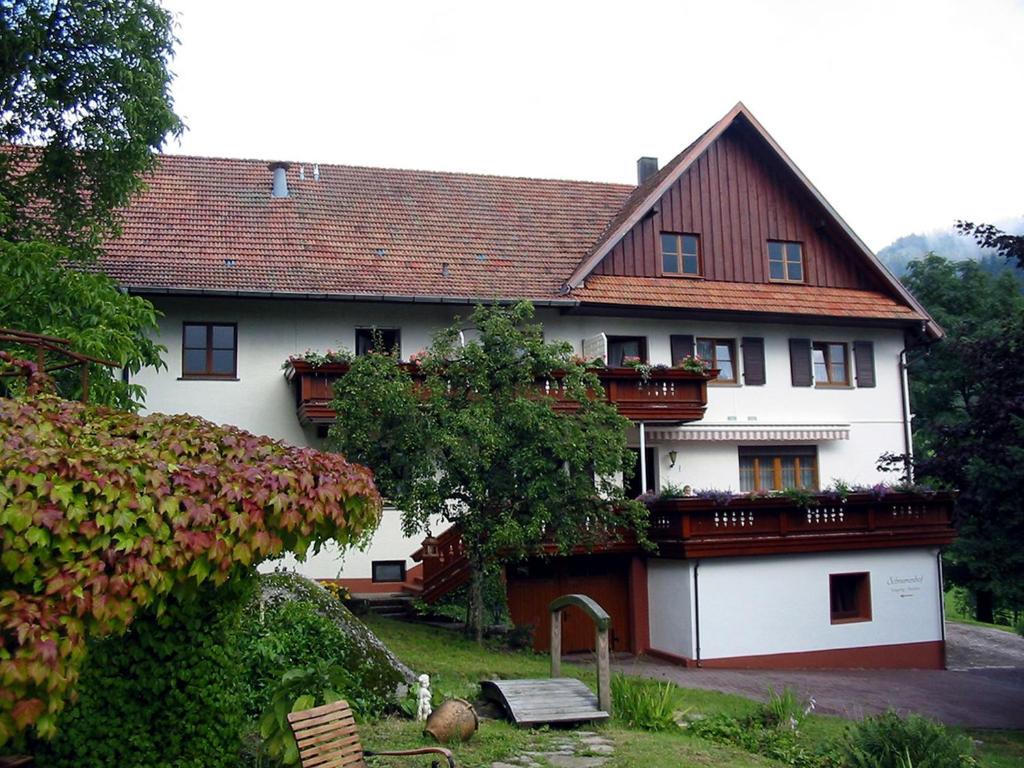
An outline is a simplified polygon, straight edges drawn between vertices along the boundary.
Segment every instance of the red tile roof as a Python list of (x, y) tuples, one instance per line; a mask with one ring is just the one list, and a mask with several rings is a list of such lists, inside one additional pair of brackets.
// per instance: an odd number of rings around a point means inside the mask
[(773, 314), (920, 321), (924, 316), (887, 295), (872, 291), (785, 284), (759, 284), (673, 278), (655, 278), (590, 275), (584, 286), (572, 292), (581, 302), (614, 305), (725, 311), (742, 311)]
[(123, 284), (137, 290), (197, 290), (449, 297), (556, 299), (563, 283), (634, 188), (622, 185), (324, 165), (319, 165), (319, 180), (313, 180), (312, 166), (305, 166), (305, 180), (300, 181), (298, 164), (288, 169), (289, 198), (272, 198), (272, 174), (266, 161), (204, 158), (166, 155), (148, 180), (148, 187), (123, 214), (123, 236), (107, 244), (100, 266)]
[(441, 300), (525, 299), (626, 306), (671, 307), (913, 321), (919, 313), (883, 293), (810, 287), (591, 275), (584, 285), (564, 296), (562, 286), (600, 239), (637, 204), (637, 200), (680, 161), (678, 157), (640, 190), (624, 185), (326, 165), (319, 166), (319, 180), (308, 165), (302, 181), (296, 163), (288, 171), (289, 197), (272, 198), (272, 174), (266, 161), (164, 155), (147, 181), (148, 187), (123, 214), (121, 237), (108, 243), (99, 265), (122, 284), (139, 292), (225, 292), (356, 297), (422, 297)]

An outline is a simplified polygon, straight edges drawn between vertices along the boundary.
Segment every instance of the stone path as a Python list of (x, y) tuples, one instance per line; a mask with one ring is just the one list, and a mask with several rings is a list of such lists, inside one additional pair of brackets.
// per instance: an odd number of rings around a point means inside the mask
[(611, 740), (593, 731), (566, 731), (559, 734), (549, 751), (527, 751), (522, 754), (504, 761), (493, 762), (490, 768), (598, 768), (606, 764), (614, 751), (614, 744)]

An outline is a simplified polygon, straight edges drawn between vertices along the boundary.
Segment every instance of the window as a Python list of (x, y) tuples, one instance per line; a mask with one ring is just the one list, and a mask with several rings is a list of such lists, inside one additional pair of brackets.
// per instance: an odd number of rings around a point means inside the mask
[(719, 373), (716, 381), (735, 383), (737, 379), (735, 367), (734, 340), (728, 339), (697, 338), (696, 343), (696, 354), (704, 360), (710, 363), (712, 367), (718, 369)]
[(869, 572), (855, 573), (829, 574), (830, 607), (831, 624), (870, 621), (872, 617), (871, 612), (871, 606)]
[(607, 366), (612, 367), (622, 367), (629, 362), (647, 362), (647, 342), (646, 337), (618, 336), (607, 336)]
[(667, 274), (674, 274), (696, 276), (700, 276), (701, 272), (698, 235), (684, 234), (661, 233), (662, 273)]
[[(357, 328), (355, 332), (356, 336), (356, 354), (361, 356), (373, 352), (400, 354), (400, 330), (383, 328)], [(377, 349), (377, 343), (378, 337), (382, 345), (383, 349)]]
[(769, 275), (771, 281), (796, 282), (804, 282), (804, 275), (801, 244), (797, 242), (768, 241)]
[(812, 347), (812, 358), (814, 381), (817, 386), (848, 386), (850, 382), (847, 349), (846, 343), (822, 342), (813, 342)]
[(237, 328), (235, 324), (191, 323), (183, 323), (182, 378), (212, 378), (235, 379), (237, 372)]
[(396, 561), (372, 561), (372, 582), (403, 582), (405, 579), (405, 561), (400, 560)]
[(795, 488), (810, 490), (818, 490), (818, 475), (816, 447), (812, 446), (775, 447), (769, 446), (759, 447), (739, 447), (740, 492), (776, 490)]

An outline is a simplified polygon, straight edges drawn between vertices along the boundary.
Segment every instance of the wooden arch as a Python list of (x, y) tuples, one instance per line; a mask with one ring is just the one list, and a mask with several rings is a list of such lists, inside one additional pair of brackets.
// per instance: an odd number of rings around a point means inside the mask
[(583, 594), (569, 594), (558, 597), (549, 604), (550, 617), (551, 678), (561, 677), (561, 623), (563, 609), (572, 606), (581, 609), (595, 623), (595, 647), (597, 658), (597, 681), (599, 709), (611, 714), (610, 677), (609, 630), (611, 624), (611, 617), (595, 600)]

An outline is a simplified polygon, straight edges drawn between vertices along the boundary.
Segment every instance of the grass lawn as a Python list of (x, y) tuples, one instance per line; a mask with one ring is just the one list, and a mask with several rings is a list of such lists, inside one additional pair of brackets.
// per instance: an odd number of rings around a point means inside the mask
[[(549, 657), (529, 652), (515, 652), (489, 647), (481, 648), (453, 631), (370, 616), (366, 623), (413, 671), (431, 673), (432, 686), (447, 696), (475, 699), (482, 678), (549, 677)], [(731, 748), (684, 733), (650, 733), (628, 729), (614, 720), (592, 728), (615, 742), (615, 753), (606, 768), (685, 768), (689, 766), (720, 766), (724, 768), (783, 765), (736, 748)], [(546, 751), (561, 737), (558, 729), (518, 729), (502, 721), (484, 721), (479, 732), (466, 744), (453, 746), (459, 766), (488, 766), (496, 760), (507, 760), (526, 751)], [(370, 749), (397, 749), (417, 747), (430, 743), (421, 733), (421, 725), (411, 721), (392, 718), (361, 726), (364, 746)], [(1024, 764), (1024, 732), (977, 731), (968, 733), (983, 742), (977, 755), (983, 768), (1008, 768)], [(709, 691), (685, 689), (683, 696), (685, 706), (705, 715), (723, 713), (739, 718), (756, 710), (757, 703), (740, 696)], [(822, 742), (841, 733), (848, 722), (838, 717), (813, 715), (803, 724), (803, 732), (814, 742)], [(594, 670), (565, 664), (562, 671), (596, 686)], [(374, 766), (420, 765), (408, 758), (392, 762), (376, 758)]]

